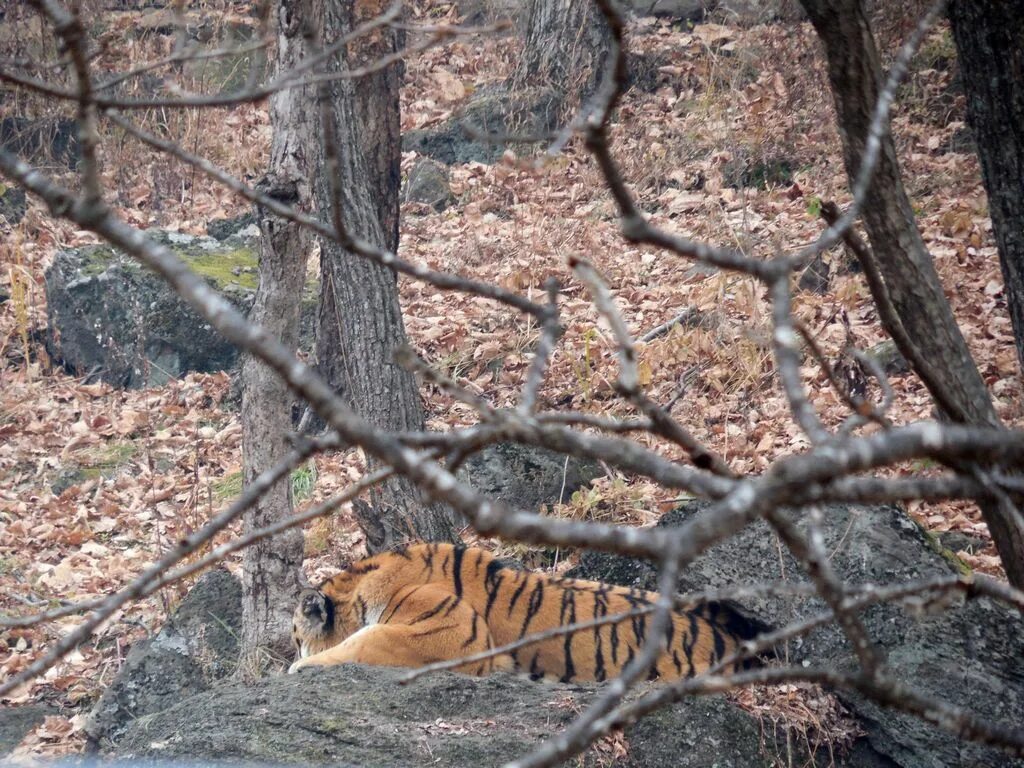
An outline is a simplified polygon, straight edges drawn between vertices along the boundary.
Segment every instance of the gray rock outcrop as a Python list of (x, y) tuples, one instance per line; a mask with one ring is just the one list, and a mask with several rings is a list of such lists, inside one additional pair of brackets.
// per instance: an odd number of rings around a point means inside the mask
[(204, 574), (178, 607), (173, 616), (155, 637), (133, 646), (121, 670), (90, 713), (84, 728), (91, 742), (102, 747), (116, 741), (133, 721), (168, 709), (188, 698), (209, 689), (213, 683), (234, 672), (239, 652), (238, 639), (241, 627), (241, 586), (238, 580), (223, 569), (215, 569)]
[(685, 22), (695, 23), (701, 20), (718, 5), (718, 0), (626, 0), (622, 5), (636, 16), (655, 16), (669, 18)]
[[(104, 244), (59, 252), (45, 275), (48, 314), (47, 347), (50, 355), (76, 376), (98, 378), (118, 387), (135, 388), (161, 385), (188, 372), (227, 370), (236, 366), (239, 351), (201, 318), (159, 277), (131, 258)], [(149, 236), (170, 248), (244, 313), (253, 305), (257, 280), (258, 231), (253, 225), (222, 241), (170, 232), (149, 231)], [(315, 290), (308, 290), (303, 298), (303, 333), (307, 345), (311, 343), (315, 309)]]
[(77, 123), (74, 119), (61, 117), (45, 118), (33, 118), (18, 116), (7, 116), (0, 119), (0, 145), (6, 150), (19, 155), (33, 165), (51, 167), (77, 168), (81, 153)]
[[(602, 690), (598, 686), (538, 684), (516, 676), (498, 675), (481, 679), (449, 674), (427, 676), (405, 686), (399, 683), (402, 671), (354, 665), (262, 679), (252, 684), (226, 680), (205, 691), (206, 679), (148, 703), (117, 707), (120, 719), (97, 741), (105, 754), (122, 758), (376, 766), (493, 766), (527, 751), (530, 746), (564, 728)], [(868, 768), (991, 768), (1020, 765), (997, 751), (968, 742), (846, 691), (838, 695), (857, 716), (865, 734), (846, 755), (820, 750), (814, 763), (786, 734), (719, 697), (686, 699), (629, 727), (613, 764), (637, 767), (714, 766), (841, 765)], [(1024, 626), (1020, 616), (985, 599), (975, 599), (948, 612), (913, 617), (892, 606), (875, 606), (862, 613), (871, 636), (886, 650), (891, 675), (925, 694), (1011, 726), (1022, 722)], [(824, 507), (824, 542), (840, 575), (852, 584), (882, 584), (952, 572), (957, 560), (896, 507)], [(698, 558), (680, 579), (680, 590), (802, 578), (799, 565), (781, 551), (768, 527), (756, 523)], [(845, 639), (836, 627), (824, 627), (789, 648), (790, 658), (850, 671), (854, 663)], [(574, 575), (651, 588), (656, 572), (648, 563), (602, 555), (588, 555)], [(820, 600), (765, 597), (741, 601), (741, 609), (774, 627), (821, 611)], [(679, 524), (702, 508), (699, 503), (666, 515), (665, 525)], [(583, 764), (599, 764), (593, 752)], [(138, 678), (136, 687), (151, 687)]]
[(500, 443), (481, 450), (468, 458), (456, 474), (458, 478), (489, 497), (501, 500), (514, 507), (536, 513), (542, 506), (569, 501), (572, 493), (603, 474), (603, 468), (596, 462), (583, 460), (538, 447), (511, 443)]
[(423, 158), (416, 163), (410, 171), (405, 187), (404, 194), (406, 201), (425, 204), (440, 212), (449, 206), (454, 199), (449, 182), (447, 168), (443, 165), (428, 158)]
[[(431, 675), (406, 685), (400, 684), (401, 670), (348, 665), (264, 679), (252, 686), (234, 682), (194, 697), (156, 715), (135, 722), (116, 746), (117, 757), (259, 762), (268, 764), (355, 765), (371, 768), (444, 766), (467, 768), (502, 765), (566, 727), (599, 692), (596, 687), (538, 683), (505, 674), (474, 678), (447, 673)], [(770, 764), (771, 754), (785, 754), (785, 744), (762, 740), (761, 729), (755, 719), (719, 696), (685, 700), (627, 732), (628, 751), (613, 764), (638, 768), (759, 768)]]
[[(913, 617), (894, 605), (873, 606), (861, 614), (870, 636), (887, 652), (890, 676), (937, 700), (965, 708), (990, 721), (1019, 727), (1024, 718), (1024, 620), (1019, 613), (982, 597), (943, 612)], [(899, 507), (825, 506), (822, 530), (834, 570), (849, 584), (887, 584), (951, 573), (963, 566), (952, 553), (928, 536)], [(1014, 762), (1000, 752), (956, 737), (907, 714), (894, 712), (856, 694), (839, 691), (840, 698), (860, 719), (872, 748), (900, 768), (968, 767), (1024, 765), (1024, 761)], [(759, 522), (703, 554), (680, 576), (679, 589), (683, 592), (731, 585), (801, 580), (804, 572), (777, 541), (767, 525)], [(851, 650), (838, 627), (829, 624), (789, 647), (790, 659), (847, 671), (856, 669)], [(651, 589), (656, 584), (656, 573), (649, 563), (595, 553), (586, 555), (574, 575)], [(818, 599), (765, 597), (739, 601), (740, 608), (756, 619), (775, 627), (817, 614), (826, 608)], [(665, 515), (660, 525), (678, 525), (707, 505), (695, 503)]]
[(420, 155), (448, 165), (475, 162), (490, 164), (497, 162), (509, 146), (515, 148), (515, 144), (502, 141), (506, 136), (544, 136), (558, 125), (563, 107), (563, 97), (556, 89), (536, 87), (510, 92), (501, 87), (494, 87), (477, 92), (458, 115), (433, 128), (408, 131), (402, 135), (402, 151), (415, 151)]

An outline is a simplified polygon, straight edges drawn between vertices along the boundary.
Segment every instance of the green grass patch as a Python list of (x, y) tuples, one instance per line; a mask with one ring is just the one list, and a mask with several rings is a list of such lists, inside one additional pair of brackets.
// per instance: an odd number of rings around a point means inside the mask
[(225, 476), (211, 485), (215, 500), (222, 502), (226, 502), (238, 497), (241, 493), (243, 488), (243, 479), (241, 470)]
[(127, 441), (114, 441), (102, 445), (84, 454), (77, 463), (86, 478), (95, 479), (100, 477), (109, 478), (126, 465), (137, 455), (138, 449), (134, 443)]
[(318, 475), (316, 467), (314, 462), (310, 461), (292, 472), (291, 477), (293, 496), (295, 502), (300, 502), (310, 497), (315, 486)]
[[(315, 486), (318, 475), (315, 464), (311, 461), (294, 470), (291, 475), (293, 497), (295, 502), (300, 502), (310, 497)], [(225, 476), (211, 485), (215, 500), (221, 502), (228, 502), (241, 495), (243, 488), (243, 478), (241, 470)]]

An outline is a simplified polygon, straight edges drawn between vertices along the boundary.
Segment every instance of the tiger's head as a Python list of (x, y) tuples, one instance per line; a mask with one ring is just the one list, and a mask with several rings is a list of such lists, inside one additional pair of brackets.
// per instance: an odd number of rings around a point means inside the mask
[(307, 588), (302, 591), (293, 616), (292, 637), (298, 659), (302, 659), (336, 645), (346, 638), (354, 629), (346, 619), (345, 612), (339, 610), (334, 600), (319, 589)]

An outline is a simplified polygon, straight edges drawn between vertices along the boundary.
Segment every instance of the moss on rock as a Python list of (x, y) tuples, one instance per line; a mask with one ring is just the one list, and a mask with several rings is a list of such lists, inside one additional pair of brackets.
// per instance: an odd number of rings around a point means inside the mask
[[(190, 371), (213, 371), (234, 368), (238, 359), (238, 350), (218, 334), (159, 277), (132, 258), (105, 244), (60, 252), (46, 275), (49, 322), (48, 351), (76, 376), (94, 375), (114, 385), (132, 388), (161, 385)], [(258, 280), (258, 231), (252, 225), (221, 241), (210, 237), (152, 230), (146, 235), (169, 248), (244, 314), (254, 303)], [(319, 290), (315, 281), (309, 281), (302, 297), (302, 347), (310, 349)]]

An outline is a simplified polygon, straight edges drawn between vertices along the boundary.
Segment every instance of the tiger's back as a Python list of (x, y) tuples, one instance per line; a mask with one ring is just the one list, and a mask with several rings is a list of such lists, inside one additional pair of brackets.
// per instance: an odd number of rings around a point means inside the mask
[[(643, 646), (653, 614), (649, 610), (658, 597), (655, 593), (587, 581), (558, 578), (508, 567), (486, 550), (442, 544), (418, 544), (363, 560), (323, 583), (315, 595), (304, 595), (296, 612), (294, 632), (300, 658), (293, 667), (356, 661), (394, 666), (421, 666), (435, 661), (450, 660), (511, 643), (545, 630), (648, 609), (640, 614), (541, 641), (510, 651), (508, 657), (464, 666), (461, 671), (482, 675), (509, 664), (533, 677), (573, 681), (599, 681), (616, 676)], [(726, 607), (710, 604), (691, 611), (675, 612), (665, 639), (665, 649), (648, 676), (670, 681), (703, 672), (736, 650), (740, 642), (753, 634), (753, 629)]]

